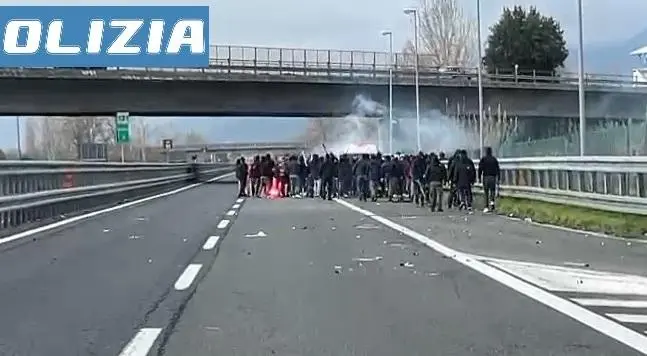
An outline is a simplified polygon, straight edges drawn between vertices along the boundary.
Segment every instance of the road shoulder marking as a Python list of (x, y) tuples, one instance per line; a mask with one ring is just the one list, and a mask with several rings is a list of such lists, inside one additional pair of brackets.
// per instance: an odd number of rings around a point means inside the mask
[[(14, 241), (40, 233), (55, 229), (64, 226), (111, 212), (123, 209), (161, 198), (177, 194), (205, 184), (206, 183), (196, 183), (167, 192), (151, 196), (122, 204), (80, 215), (25, 231), (2, 238), (0, 238), (0, 245)], [(233, 175), (234, 172), (215, 177), (207, 181), (208, 182), (218, 181), (219, 180)]]
[(155, 341), (163, 329), (160, 328), (142, 328), (124, 348), (118, 356), (146, 356), (152, 347)]
[(563, 298), (557, 296), (545, 290), (476, 259), (472, 256), (452, 249), (424, 235), (341, 199), (334, 199), (337, 203), (372, 219), (386, 226), (422, 243), (441, 254), (446, 256), (530, 298), (580, 322), (642, 353), (647, 353), (647, 337), (639, 333)]

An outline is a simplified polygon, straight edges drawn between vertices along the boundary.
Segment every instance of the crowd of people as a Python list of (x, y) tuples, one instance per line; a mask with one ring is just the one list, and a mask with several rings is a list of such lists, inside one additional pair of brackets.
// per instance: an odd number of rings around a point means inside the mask
[[(248, 164), (242, 156), (236, 163), (236, 175), (239, 185), (239, 196), (278, 198), (290, 197), (295, 198), (319, 198), (331, 200), (336, 197), (350, 198), (355, 197), (362, 201), (385, 199), (392, 202), (409, 201), (422, 207), (427, 206), (433, 211), (443, 212), (443, 206), (471, 210), (473, 201), (472, 188), (477, 181), (482, 182), (487, 205), (485, 212), (495, 209), (497, 184), (500, 179), (499, 161), (492, 155), (492, 149), (487, 147), (477, 169), (465, 150), (457, 150), (451, 157), (446, 158), (444, 153), (425, 153), (421, 152), (417, 155), (401, 155), (363, 154), (357, 155), (343, 154), (338, 157), (330, 152), (323, 155), (313, 154), (308, 157), (304, 155), (256, 156)], [(443, 200), (445, 187), (449, 189), (448, 198)]]

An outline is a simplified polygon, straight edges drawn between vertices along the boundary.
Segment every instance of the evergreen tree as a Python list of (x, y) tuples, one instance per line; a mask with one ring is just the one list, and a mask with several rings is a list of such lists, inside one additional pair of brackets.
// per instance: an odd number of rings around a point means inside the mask
[(527, 11), (520, 6), (516, 6), (512, 9), (505, 7), (501, 17), (497, 23), (491, 27), (483, 60), (483, 64), (488, 72), (492, 74), (496, 72), (504, 74), (509, 74), (514, 72), (515, 65), (518, 65), (518, 73), (522, 75), (530, 75), (535, 71), (538, 76), (554, 75), (555, 70), (562, 67), (568, 55), (566, 44), (560, 24), (554, 18), (545, 16), (538, 12), (534, 6)]

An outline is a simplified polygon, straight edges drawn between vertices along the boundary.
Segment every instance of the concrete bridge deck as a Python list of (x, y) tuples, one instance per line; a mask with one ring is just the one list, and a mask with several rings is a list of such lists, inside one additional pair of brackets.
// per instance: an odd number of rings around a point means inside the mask
[[(126, 110), (135, 115), (165, 116), (178, 115), (240, 116), (342, 116), (351, 112), (353, 99), (360, 93), (380, 103), (386, 103), (388, 95), (388, 54), (372, 52), (214, 46), (212, 50), (212, 66), (204, 69), (114, 68), (88, 70), (43, 68), (19, 69), (0, 69), (0, 115), (104, 115)], [(502, 73), (484, 76), (485, 104), (493, 108), (500, 106), (510, 115), (529, 117), (578, 117), (577, 78), (567, 74), (559, 77), (530, 73), (515, 75), (502, 69)], [(422, 109), (436, 109), (450, 113), (455, 111), (477, 113), (476, 73), (468, 68), (450, 74), (425, 64), (425, 59), (421, 56), (420, 77)], [(596, 75), (586, 75), (587, 116), (600, 118), (611, 117), (644, 117), (647, 100), (647, 88), (631, 82), (631, 78)], [(397, 54), (394, 69), (394, 105), (405, 108), (414, 106), (414, 72), (411, 58)]]

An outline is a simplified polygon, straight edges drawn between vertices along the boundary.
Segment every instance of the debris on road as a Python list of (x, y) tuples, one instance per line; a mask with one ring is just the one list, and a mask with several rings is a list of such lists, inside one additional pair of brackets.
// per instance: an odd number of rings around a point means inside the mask
[(379, 261), (383, 259), (383, 257), (381, 256), (377, 256), (373, 257), (361, 257), (353, 258), (352, 261), (357, 262), (370, 262)]
[(111, 231), (111, 229), (105, 228), (103, 229), (103, 233), (107, 233)]
[(413, 263), (409, 262), (401, 262), (400, 265), (402, 267), (408, 268), (412, 268), (416, 266)]
[(133, 240), (140, 239), (141, 237), (141, 236), (133, 234), (132, 233), (129, 237), (129, 239)]
[(590, 267), (590, 265), (589, 263), (579, 262), (569, 262), (567, 261), (563, 263), (564, 265), (576, 267)]

